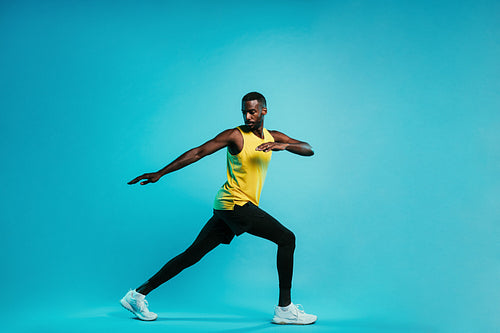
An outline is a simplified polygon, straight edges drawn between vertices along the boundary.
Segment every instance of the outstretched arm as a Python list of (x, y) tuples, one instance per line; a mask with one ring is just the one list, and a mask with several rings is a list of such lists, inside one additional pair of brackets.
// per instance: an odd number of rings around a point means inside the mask
[(221, 133), (212, 139), (200, 146), (192, 149), (179, 156), (178, 158), (157, 172), (150, 173), (146, 173), (133, 179), (127, 184), (131, 185), (143, 180), (140, 184), (143, 185), (157, 182), (162, 176), (182, 168), (195, 162), (206, 156), (211, 154), (233, 143), (234, 141), (234, 129), (230, 129)]
[(269, 131), (275, 140), (275, 142), (270, 142), (264, 143), (258, 146), (255, 150), (267, 152), (272, 150), (273, 151), (277, 151), (286, 150), (299, 155), (306, 156), (311, 156), (315, 154), (312, 148), (307, 142), (300, 141), (293, 139), (282, 133), (278, 131)]

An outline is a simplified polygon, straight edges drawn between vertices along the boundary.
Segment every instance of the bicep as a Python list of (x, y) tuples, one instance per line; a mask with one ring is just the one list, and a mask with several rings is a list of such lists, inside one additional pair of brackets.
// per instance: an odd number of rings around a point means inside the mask
[(232, 141), (232, 130), (227, 130), (222, 132), (212, 139), (206, 142), (200, 146), (196, 148), (198, 154), (200, 158), (211, 154), (223, 148), (228, 146)]
[(293, 143), (291, 144), (298, 143), (303, 143), (305, 142), (301, 141), (291, 138), (285, 134), (278, 131), (269, 131), (270, 133), (273, 137), (275, 141), (275, 142), (286, 143)]

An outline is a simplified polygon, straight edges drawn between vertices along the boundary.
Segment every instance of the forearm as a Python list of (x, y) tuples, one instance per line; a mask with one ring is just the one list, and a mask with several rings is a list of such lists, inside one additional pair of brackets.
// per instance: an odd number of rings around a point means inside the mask
[(314, 155), (314, 152), (312, 148), (308, 143), (304, 142), (299, 142), (301, 143), (287, 143), (287, 145), (286, 150), (293, 153), (303, 156), (310, 156)]
[(163, 176), (174, 171), (178, 170), (195, 162), (202, 158), (200, 154), (199, 148), (194, 148), (181, 155), (176, 159), (172, 162), (163, 168), (156, 172), (162, 176)]

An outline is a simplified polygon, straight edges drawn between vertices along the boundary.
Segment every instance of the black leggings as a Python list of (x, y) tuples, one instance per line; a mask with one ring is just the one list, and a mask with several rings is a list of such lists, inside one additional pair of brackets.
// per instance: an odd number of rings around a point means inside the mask
[(251, 203), (247, 203), (243, 206), (236, 206), (233, 211), (214, 210), (214, 214), (202, 229), (192, 245), (183, 252), (169, 261), (152, 277), (136, 290), (145, 295), (178, 274), (186, 268), (196, 263), (206, 254), (222, 243), (229, 244), (233, 237), (244, 232), (272, 241), (278, 245), (277, 256), (277, 266), (280, 290), (290, 290), (293, 270), (293, 257), (295, 246), (295, 237), (293, 233), (264, 211)]

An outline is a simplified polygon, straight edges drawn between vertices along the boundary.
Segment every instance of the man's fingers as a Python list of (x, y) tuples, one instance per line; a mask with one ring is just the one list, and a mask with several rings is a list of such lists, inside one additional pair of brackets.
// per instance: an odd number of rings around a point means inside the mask
[(273, 144), (271, 143), (263, 143), (256, 147), (256, 150), (259, 151), (264, 151), (264, 152), (268, 151), (270, 147)]
[(269, 146), (260, 146), (255, 149), (258, 151), (268, 152), (273, 149)]
[(141, 175), (140, 177), (136, 177), (136, 178), (128, 182), (129, 185), (135, 184), (141, 179), (142, 179)]
[(139, 184), (144, 185), (150, 183), (150, 182), (149, 178), (148, 180), (142, 182)]
[(149, 180), (147, 173), (142, 175), (135, 178), (129, 182), (127, 183), (131, 185), (133, 184), (135, 184), (139, 181), (143, 179), (147, 179)]

